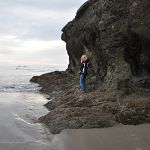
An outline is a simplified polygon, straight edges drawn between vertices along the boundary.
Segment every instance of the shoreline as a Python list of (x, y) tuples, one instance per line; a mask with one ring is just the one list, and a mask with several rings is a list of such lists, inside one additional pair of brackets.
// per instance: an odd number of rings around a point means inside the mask
[(51, 147), (50, 139), (51, 135), (48, 129), (44, 124), (38, 123), (38, 118), (42, 115), (46, 115), (44, 114), (48, 113), (47, 109), (42, 106), (47, 101), (45, 97), (42, 94), (34, 92), (0, 92), (1, 99), (0, 104), (0, 122), (1, 120), (0, 129), (0, 150), (28, 150), (26, 149), (33, 150), (39, 150), (50, 149)]

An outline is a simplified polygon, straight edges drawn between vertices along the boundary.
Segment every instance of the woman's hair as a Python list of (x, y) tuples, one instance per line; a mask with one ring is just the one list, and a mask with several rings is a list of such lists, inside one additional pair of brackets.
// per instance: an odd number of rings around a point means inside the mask
[(86, 55), (82, 55), (81, 58), (81, 63), (87, 60), (88, 59)]
[(88, 51), (88, 49), (84, 44), (83, 48), (84, 46), (84, 51)]

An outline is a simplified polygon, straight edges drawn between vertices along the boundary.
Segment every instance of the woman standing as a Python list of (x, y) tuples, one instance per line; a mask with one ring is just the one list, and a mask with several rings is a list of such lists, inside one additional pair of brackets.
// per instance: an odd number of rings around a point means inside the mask
[(89, 63), (89, 61), (86, 55), (82, 55), (81, 58), (80, 74), (80, 91), (84, 93), (86, 92), (86, 77)]

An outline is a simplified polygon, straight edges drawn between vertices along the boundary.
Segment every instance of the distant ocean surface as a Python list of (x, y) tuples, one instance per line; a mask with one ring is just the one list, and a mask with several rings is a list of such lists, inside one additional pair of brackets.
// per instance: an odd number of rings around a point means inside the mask
[(54, 71), (59, 70), (65, 70), (65, 68), (61, 67), (57, 67), (51, 66), (49, 67), (45, 66), (47, 67), (39, 66), (41, 67), (25, 66), (20, 65), (16, 66), (0, 66), (0, 92), (32, 92), (38, 90), (38, 85), (34, 83), (30, 83), (29, 81), (32, 77), (33, 76), (40, 75), (45, 73)]

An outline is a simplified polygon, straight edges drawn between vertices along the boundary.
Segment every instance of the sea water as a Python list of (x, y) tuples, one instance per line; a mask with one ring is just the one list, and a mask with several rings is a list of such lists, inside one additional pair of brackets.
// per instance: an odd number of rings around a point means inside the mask
[[(34, 76), (53, 71), (59, 69), (56, 67), (44, 67), (22, 66), (0, 66), (0, 150), (44, 150), (51, 149), (51, 143), (52, 137), (47, 128), (43, 125), (37, 122), (39, 117), (48, 113), (48, 110), (42, 105), (47, 102), (46, 95), (43, 95), (38, 92), (40, 88), (38, 84), (34, 83), (30, 83), (29, 80)], [(60, 70), (64, 70), (61, 67)]]

